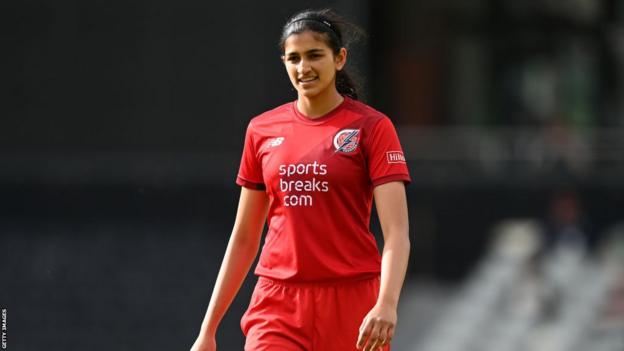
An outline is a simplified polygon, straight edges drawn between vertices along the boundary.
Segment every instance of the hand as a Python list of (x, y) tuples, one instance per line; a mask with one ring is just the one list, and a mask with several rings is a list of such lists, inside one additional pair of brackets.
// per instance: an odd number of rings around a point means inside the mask
[(201, 334), (203, 335), (198, 336), (190, 351), (215, 351), (217, 350), (216, 345), (216, 339), (214, 335), (212, 336), (205, 335)]
[(369, 312), (363, 320), (360, 330), (358, 340), (356, 346), (358, 350), (362, 349), (364, 351), (377, 351), (390, 343), (394, 333), (397, 320), (397, 315), (396, 308), (389, 306), (376, 304)]

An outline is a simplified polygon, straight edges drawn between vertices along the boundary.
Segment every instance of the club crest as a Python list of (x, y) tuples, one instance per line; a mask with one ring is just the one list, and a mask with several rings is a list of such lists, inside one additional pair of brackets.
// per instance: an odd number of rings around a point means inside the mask
[(358, 147), (360, 129), (343, 129), (334, 136), (333, 143), (336, 150), (335, 152), (341, 152), (348, 153), (353, 151)]

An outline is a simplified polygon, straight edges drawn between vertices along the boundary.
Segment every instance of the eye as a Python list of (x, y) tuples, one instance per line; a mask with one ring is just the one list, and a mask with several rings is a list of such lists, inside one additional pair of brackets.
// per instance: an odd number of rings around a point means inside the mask
[(300, 58), (297, 56), (290, 56), (287, 58), (287, 62), (288, 61), (292, 63), (294, 63), (298, 62)]

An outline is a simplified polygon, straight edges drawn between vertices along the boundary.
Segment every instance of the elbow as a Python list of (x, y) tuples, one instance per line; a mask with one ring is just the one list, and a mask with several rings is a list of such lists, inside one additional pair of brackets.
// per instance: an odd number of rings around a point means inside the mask
[(393, 247), (403, 249), (409, 252), (411, 244), (409, 237), (409, 230), (406, 228), (395, 228), (395, 230), (391, 229), (385, 232), (389, 234), (385, 238), (385, 246), (389, 245)]
[(241, 249), (258, 251), (257, 250), (259, 249), (260, 241), (260, 236), (252, 235), (239, 235), (241, 236), (236, 236), (236, 239), (233, 244)]
[(409, 238), (409, 235), (405, 235), (404, 238), (402, 245), (404, 248), (406, 252), (406, 255), (408, 255), (408, 257), (411, 250), (411, 242)]
[(262, 234), (262, 228), (252, 228), (240, 226), (235, 226), (232, 232), (231, 237), (231, 241), (232, 245), (242, 250), (253, 250), (258, 251), (260, 243)]

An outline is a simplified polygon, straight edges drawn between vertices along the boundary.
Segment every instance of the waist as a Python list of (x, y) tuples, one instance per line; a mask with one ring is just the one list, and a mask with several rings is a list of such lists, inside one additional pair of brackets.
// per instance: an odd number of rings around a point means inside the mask
[(371, 274), (361, 275), (336, 279), (326, 280), (313, 280), (309, 281), (287, 280), (277, 279), (265, 276), (259, 275), (257, 280), (260, 282), (264, 282), (276, 285), (298, 287), (306, 287), (329, 286), (335, 286), (348, 285), (356, 283), (372, 281), (376, 280), (380, 280), (380, 273), (373, 273)]

